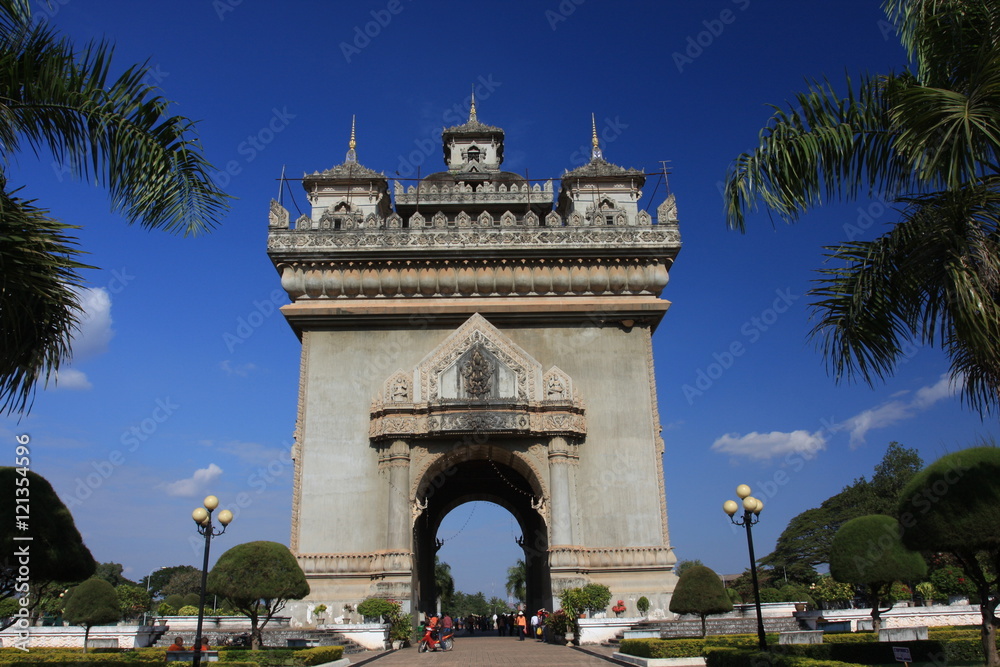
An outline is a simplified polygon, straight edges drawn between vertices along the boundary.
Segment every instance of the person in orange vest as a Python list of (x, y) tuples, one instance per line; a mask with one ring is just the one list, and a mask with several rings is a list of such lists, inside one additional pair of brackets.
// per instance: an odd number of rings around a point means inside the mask
[(527, 628), (527, 620), (525, 616), (523, 611), (519, 611), (517, 615), (515, 623), (518, 629), (519, 637), (519, 641), (524, 641), (526, 636)]

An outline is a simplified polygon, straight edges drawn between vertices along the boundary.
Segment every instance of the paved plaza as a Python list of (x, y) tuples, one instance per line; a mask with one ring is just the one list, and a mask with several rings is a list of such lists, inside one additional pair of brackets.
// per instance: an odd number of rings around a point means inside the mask
[(458, 636), (453, 651), (418, 653), (415, 647), (380, 654), (371, 652), (348, 656), (353, 666), (364, 664), (373, 667), (401, 667), (415, 665), (435, 665), (443, 667), (539, 666), (548, 667), (591, 667), (624, 664), (610, 659), (612, 650), (604, 647), (587, 647), (583, 650), (565, 646), (559, 646), (528, 640), (522, 642), (513, 637), (475, 636)]

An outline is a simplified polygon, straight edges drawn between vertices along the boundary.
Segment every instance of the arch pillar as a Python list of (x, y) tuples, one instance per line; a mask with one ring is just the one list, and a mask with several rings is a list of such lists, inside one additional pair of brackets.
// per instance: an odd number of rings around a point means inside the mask
[(386, 548), (390, 551), (411, 551), (411, 532), (412, 514), (409, 490), (410, 480), (410, 443), (403, 439), (396, 439), (381, 450), (379, 462), (381, 468), (387, 470), (390, 489), (388, 501), (386, 540)]
[(562, 546), (575, 544), (573, 524), (574, 511), (572, 493), (573, 464), (579, 461), (575, 445), (562, 436), (552, 436), (549, 441), (548, 456), (550, 485), (551, 523), (551, 541), (553, 546), (557, 545)]

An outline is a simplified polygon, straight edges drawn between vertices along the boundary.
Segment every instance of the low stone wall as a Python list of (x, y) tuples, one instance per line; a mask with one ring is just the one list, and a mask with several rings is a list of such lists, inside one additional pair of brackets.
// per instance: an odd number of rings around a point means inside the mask
[[(936, 605), (916, 607), (895, 607), (889, 611), (881, 614), (883, 628), (897, 628), (919, 626), (936, 627), (958, 625), (979, 625), (982, 621), (978, 606), (970, 605)], [(803, 612), (796, 612), (794, 616), (805, 623), (810, 629), (817, 629), (817, 619), (821, 617), (830, 622), (849, 622), (851, 631), (871, 630), (871, 609), (818, 610)]]
[[(206, 615), (203, 619), (203, 631), (219, 632), (223, 633), (244, 631), (250, 628), (250, 619), (244, 616), (210, 616)], [(183, 632), (196, 630), (198, 616), (164, 616), (154, 618), (154, 624), (168, 626), (173, 631)], [(266, 628), (273, 629), (280, 629), (289, 627), (290, 617), (286, 616), (275, 616), (268, 623)]]
[[(76, 626), (54, 626), (36, 627), (32, 626), (27, 631), (27, 642), (24, 642), (20, 632), (12, 627), (0, 632), (0, 646), (6, 647), (43, 648), (82, 648), (84, 644), (85, 632), (84, 628)], [(91, 629), (89, 635), (89, 646), (96, 648), (116, 648), (129, 649), (150, 646), (155, 635), (154, 629), (149, 626), (121, 625), (117, 626), (96, 626)]]

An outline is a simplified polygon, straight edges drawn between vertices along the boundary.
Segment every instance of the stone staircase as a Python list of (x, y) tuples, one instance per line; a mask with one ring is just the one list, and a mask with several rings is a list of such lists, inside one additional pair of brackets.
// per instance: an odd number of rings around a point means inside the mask
[[(680, 638), (699, 638), (701, 634), (701, 619), (689, 617), (677, 620), (644, 621), (631, 626), (603, 644), (606, 646), (617, 647), (626, 631), (640, 631), (651, 637), (658, 637), (663, 639)], [(706, 631), (708, 635), (739, 634), (756, 634), (757, 630), (756, 618), (752, 616), (735, 618), (731, 617), (715, 618), (707, 618)], [(795, 617), (763, 617), (764, 631), (768, 633), (790, 632), (805, 629)]]

